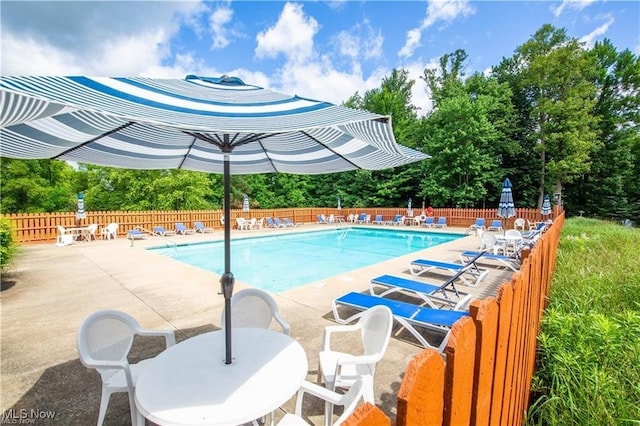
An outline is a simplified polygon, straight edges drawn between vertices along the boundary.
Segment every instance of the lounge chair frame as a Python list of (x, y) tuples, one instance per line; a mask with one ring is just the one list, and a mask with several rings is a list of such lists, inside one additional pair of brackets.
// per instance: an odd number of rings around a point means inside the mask
[[(394, 319), (415, 337), (423, 347), (436, 349), (441, 353), (446, 346), (452, 326), (459, 318), (469, 315), (464, 311), (442, 310), (412, 304), (392, 299), (355, 292), (350, 292), (334, 300), (332, 307), (335, 319), (338, 323), (347, 324), (359, 317), (363, 311), (375, 306), (387, 306), (391, 311)], [(420, 327), (439, 332), (445, 335), (438, 347), (430, 344), (415, 328)], [(338, 306), (344, 306), (360, 311), (348, 318), (341, 318), (338, 311)]]
[[(464, 284), (475, 288), (489, 272), (487, 269), (479, 268), (476, 262), (481, 255), (485, 253), (484, 251), (478, 253), (478, 255), (470, 260), (465, 264), (461, 264), (435, 260), (425, 259), (417, 259), (410, 262), (409, 269), (412, 275), (420, 276), (425, 273), (435, 270), (442, 270), (454, 272), (454, 277), (460, 279)], [(473, 281), (469, 280), (465, 275), (473, 276)]]
[[(456, 310), (462, 310), (466, 308), (472, 298), (471, 294), (459, 291), (455, 286), (455, 280), (459, 277), (455, 276), (440, 285), (436, 285), (419, 281), (387, 275), (384, 275), (371, 279), (369, 283), (370, 294), (375, 296), (384, 297), (396, 293), (408, 293), (419, 298), (430, 307), (437, 309), (446, 308)], [(387, 289), (380, 293), (376, 293), (375, 288), (380, 287)]]

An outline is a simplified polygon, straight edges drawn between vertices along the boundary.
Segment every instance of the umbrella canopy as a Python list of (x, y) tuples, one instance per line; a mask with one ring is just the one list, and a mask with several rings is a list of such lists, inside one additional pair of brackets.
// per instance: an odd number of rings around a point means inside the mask
[(243, 208), (242, 206), (243, 212), (249, 212), (250, 207), (249, 203), (249, 199), (248, 195), (244, 194), (243, 199)]
[(543, 201), (543, 203), (541, 209), (541, 213), (543, 216), (547, 216), (551, 214), (552, 211), (550, 199), (548, 194), (545, 194)]
[[(35, 76), (3, 77), (0, 81), (0, 149), (4, 157), (27, 159), (51, 158), (132, 169), (168, 169), (175, 168), (224, 174), (224, 218), (230, 218), (230, 177), (232, 168), (234, 174), (281, 172), (304, 174), (320, 174), (360, 169), (381, 170), (429, 158), (425, 155), (397, 144), (394, 139), (390, 117), (334, 105), (330, 103), (283, 94), (248, 84), (235, 77), (206, 78), (191, 75), (183, 79), (84, 77), (39, 77)], [(231, 314), (230, 303), (234, 280), (230, 267), (230, 220), (225, 220), (224, 230), (225, 250), (225, 271), (220, 282), (225, 300), (226, 363), (231, 363)]]
[(498, 217), (504, 218), (508, 218), (513, 217), (516, 215), (512, 192), (512, 185), (508, 177), (503, 181), (501, 196), (497, 212)]

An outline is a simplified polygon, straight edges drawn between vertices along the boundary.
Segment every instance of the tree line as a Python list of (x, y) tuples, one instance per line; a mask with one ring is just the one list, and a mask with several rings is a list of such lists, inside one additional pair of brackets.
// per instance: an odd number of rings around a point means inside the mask
[[(539, 208), (545, 193), (562, 202), (568, 214), (640, 221), (640, 57), (627, 49), (619, 52), (607, 39), (588, 49), (564, 30), (546, 24), (487, 73), (464, 74), (468, 56), (462, 48), (442, 56), (436, 69), (425, 69), (419, 81), (410, 80), (407, 69), (395, 69), (383, 79), (379, 88), (352, 95), (343, 105), (391, 116), (397, 142), (429, 154), (431, 159), (386, 171), (357, 171), (323, 175), (264, 174), (232, 176), (232, 208), (241, 208), (244, 193), (249, 196), (252, 208), (336, 206), (339, 197), (343, 207), (405, 206), (411, 197), (415, 209), (422, 206), (472, 208), (497, 207), (504, 178), (511, 178), (516, 207)], [(56, 160), (16, 160), (4, 158), (0, 164), (1, 213), (56, 211), (74, 211), (78, 192), (84, 193), (85, 210), (174, 210), (219, 209), (222, 205), (222, 176), (181, 170), (126, 170), (82, 164), (75, 166)], [(410, 95), (414, 84), (420, 84), (429, 93), (432, 105), (429, 113), (420, 117)]]

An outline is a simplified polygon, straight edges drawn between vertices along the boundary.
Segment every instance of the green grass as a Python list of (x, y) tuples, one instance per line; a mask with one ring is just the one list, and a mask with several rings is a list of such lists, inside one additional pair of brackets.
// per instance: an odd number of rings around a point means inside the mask
[(561, 236), (556, 269), (552, 283), (549, 304), (544, 314), (539, 341), (538, 364), (532, 387), (534, 397), (527, 416), (527, 425), (623, 425), (640, 424), (640, 230), (605, 222), (582, 218), (573, 218), (566, 221)]

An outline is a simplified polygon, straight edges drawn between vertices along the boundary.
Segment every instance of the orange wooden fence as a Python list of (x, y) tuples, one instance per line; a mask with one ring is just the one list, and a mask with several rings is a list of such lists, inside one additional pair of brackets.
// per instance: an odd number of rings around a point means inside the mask
[[(182, 222), (190, 227), (194, 221), (203, 222), (206, 227), (221, 228), (222, 211), (218, 210), (202, 210), (200, 211), (108, 211), (86, 212), (86, 217), (79, 222), (76, 218), (75, 212), (47, 213), (25, 213), (2, 215), (12, 221), (17, 242), (24, 243), (46, 242), (55, 241), (58, 234), (58, 225), (66, 227), (84, 226), (94, 223), (102, 227), (114, 222), (119, 224), (118, 234), (124, 236), (129, 230), (138, 227), (150, 230), (155, 226), (163, 226), (168, 229), (173, 229), (176, 222)], [(374, 217), (379, 214), (383, 216), (383, 220), (392, 220), (396, 214), (407, 215), (407, 208), (347, 208), (339, 210), (335, 208), (287, 208), (285, 209), (269, 209), (244, 211), (237, 209), (231, 211), (231, 223), (234, 223), (236, 217), (255, 218), (271, 217), (288, 218), (295, 222), (307, 223), (316, 221), (319, 214), (327, 215), (332, 214), (346, 217), (351, 214), (367, 213)], [(495, 209), (460, 209), (436, 208), (433, 213), (435, 217), (446, 217), (448, 225), (454, 227), (468, 227), (479, 217), (485, 218), (488, 222), (497, 218)], [(533, 221), (539, 221), (543, 219), (538, 209), (517, 209), (518, 217)], [(506, 227), (513, 227), (514, 217), (506, 221)], [(413, 213), (417, 216), (422, 213), (420, 209), (414, 209)]]
[[(409, 362), (398, 394), (396, 426), (460, 425), (522, 425), (529, 402), (530, 388), (536, 362), (537, 337), (556, 260), (556, 253), (565, 214), (561, 213), (527, 256), (518, 272), (500, 286), (496, 296), (472, 302), (469, 315), (455, 323), (443, 355), (432, 349), (425, 349)], [(380, 409), (369, 404), (361, 407), (348, 419), (348, 426), (388, 425), (392, 422)]]

